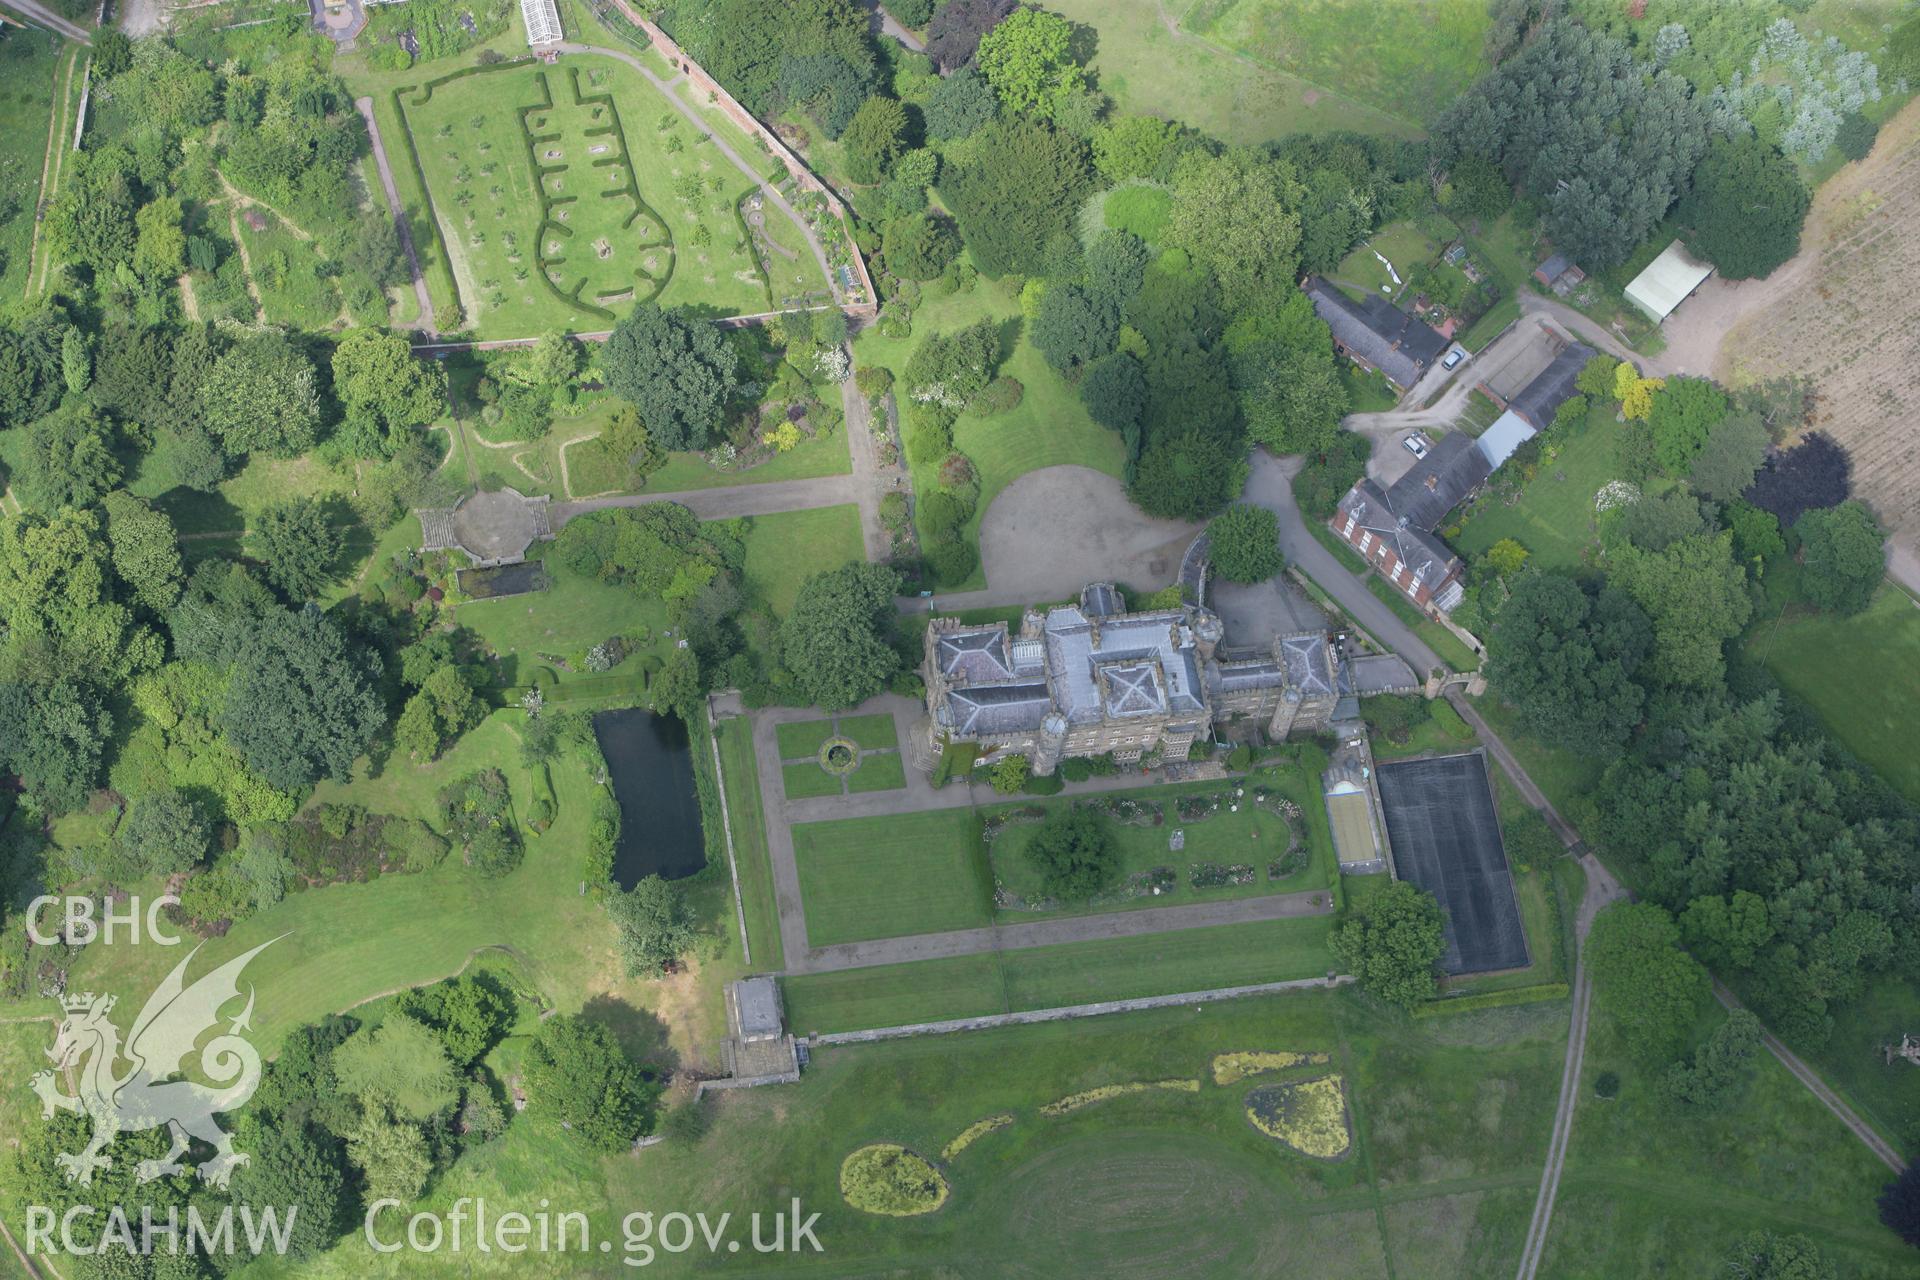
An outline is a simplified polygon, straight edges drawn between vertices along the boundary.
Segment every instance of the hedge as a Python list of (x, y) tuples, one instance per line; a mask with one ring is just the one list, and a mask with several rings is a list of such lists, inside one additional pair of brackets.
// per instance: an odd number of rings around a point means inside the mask
[(1415, 1007), (1413, 1013), (1415, 1017), (1428, 1017), (1455, 1012), (1503, 1007), (1562, 999), (1567, 998), (1571, 990), (1566, 982), (1555, 982), (1430, 1001)]

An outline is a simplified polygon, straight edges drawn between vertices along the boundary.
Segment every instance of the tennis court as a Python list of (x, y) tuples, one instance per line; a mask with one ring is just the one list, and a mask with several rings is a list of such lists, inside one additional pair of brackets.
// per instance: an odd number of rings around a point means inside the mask
[(1530, 962), (1483, 755), (1467, 754), (1380, 764), (1378, 782), (1397, 876), (1433, 893), (1446, 915), (1443, 970), (1451, 976), (1519, 968)]

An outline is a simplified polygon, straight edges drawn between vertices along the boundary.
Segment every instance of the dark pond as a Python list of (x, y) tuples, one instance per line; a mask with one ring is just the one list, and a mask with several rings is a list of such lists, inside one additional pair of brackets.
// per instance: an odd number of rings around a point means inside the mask
[(706, 865), (703, 834), (687, 729), (678, 718), (637, 708), (600, 712), (591, 716), (594, 732), (607, 764), (623, 820), (612, 869), (615, 881), (626, 890), (651, 873), (672, 880), (695, 874)]

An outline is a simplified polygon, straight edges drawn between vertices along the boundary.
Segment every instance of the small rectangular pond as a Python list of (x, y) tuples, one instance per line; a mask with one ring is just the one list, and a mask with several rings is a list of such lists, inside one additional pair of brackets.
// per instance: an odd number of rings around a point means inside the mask
[(628, 889), (649, 874), (677, 880), (699, 872), (706, 864), (703, 831), (687, 728), (677, 717), (633, 708), (594, 713), (593, 730), (606, 762), (623, 819), (612, 870), (621, 889)]

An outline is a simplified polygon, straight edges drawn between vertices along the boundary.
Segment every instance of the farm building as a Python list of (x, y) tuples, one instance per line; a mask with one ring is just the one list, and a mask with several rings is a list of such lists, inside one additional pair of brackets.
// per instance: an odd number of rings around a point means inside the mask
[(1532, 272), (1533, 279), (1543, 287), (1562, 297), (1586, 279), (1585, 273), (1563, 255), (1556, 253), (1543, 260)]
[(521, 0), (521, 9), (529, 47), (536, 48), (559, 42), (565, 37), (557, 11), (556, 0)]
[(1501, 466), (1521, 444), (1550, 425), (1561, 405), (1575, 394), (1575, 380), (1595, 352), (1584, 344), (1572, 343), (1561, 349), (1546, 366), (1528, 380), (1503, 406), (1506, 411), (1475, 441), (1491, 470)]
[(1679, 241), (1675, 240), (1625, 288), (1625, 296), (1658, 325), (1712, 274), (1712, 267), (1693, 258)]
[(1448, 339), (1415, 317), (1379, 297), (1370, 296), (1363, 302), (1355, 302), (1321, 277), (1310, 277), (1304, 287), (1319, 317), (1329, 325), (1336, 349), (1360, 366), (1377, 370), (1401, 392), (1413, 386), (1427, 367), (1447, 349)]

